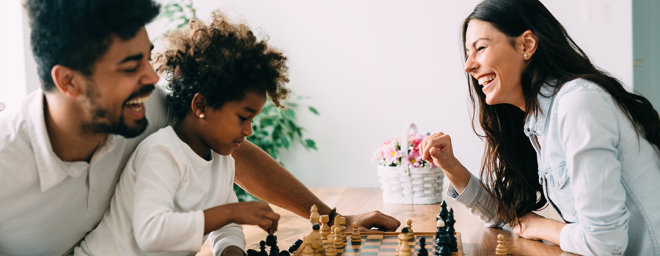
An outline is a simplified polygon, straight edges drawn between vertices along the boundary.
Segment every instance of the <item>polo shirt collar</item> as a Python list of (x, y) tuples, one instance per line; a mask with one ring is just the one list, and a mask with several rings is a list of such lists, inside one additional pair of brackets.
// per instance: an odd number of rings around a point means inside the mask
[[(89, 170), (90, 164), (84, 161), (68, 162), (64, 162), (54, 153), (46, 127), (44, 110), (45, 96), (42, 89), (37, 89), (33, 96), (35, 97), (28, 108), (28, 128), (35, 161), (40, 183), (41, 191), (44, 192), (57, 185), (67, 178), (68, 176), (77, 177)], [(102, 154), (112, 149), (116, 143), (114, 143), (114, 136), (110, 135), (102, 142), (96, 150), (91, 162), (93, 165)]]

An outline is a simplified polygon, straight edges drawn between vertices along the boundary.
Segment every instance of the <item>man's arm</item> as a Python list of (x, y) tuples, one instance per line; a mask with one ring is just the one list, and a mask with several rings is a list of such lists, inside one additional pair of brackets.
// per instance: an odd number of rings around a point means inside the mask
[[(288, 210), (304, 218), (309, 218), (312, 205), (316, 204), (319, 214), (326, 215), (331, 212), (331, 208), (324, 203), (318, 198), (296, 178), (265, 152), (253, 144), (248, 142), (242, 145), (232, 153), (236, 163), (235, 182), (245, 189), (251, 194), (260, 199)], [(346, 223), (358, 222), (361, 230), (367, 230), (373, 227), (377, 227), (381, 230), (388, 231), (395, 231), (400, 225), (400, 221), (376, 211), (374, 212), (346, 216)]]

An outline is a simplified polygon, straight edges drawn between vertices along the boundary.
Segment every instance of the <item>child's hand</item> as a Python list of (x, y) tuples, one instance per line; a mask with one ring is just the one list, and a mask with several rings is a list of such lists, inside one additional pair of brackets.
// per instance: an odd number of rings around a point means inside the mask
[(237, 224), (256, 225), (260, 227), (264, 230), (272, 234), (277, 230), (278, 222), (280, 218), (280, 215), (274, 212), (268, 204), (263, 202), (242, 202), (238, 203), (226, 204), (232, 210), (233, 222)]
[(245, 256), (245, 254), (243, 251), (243, 250), (236, 246), (227, 246), (229, 247), (225, 248), (221, 255), (222, 256)]

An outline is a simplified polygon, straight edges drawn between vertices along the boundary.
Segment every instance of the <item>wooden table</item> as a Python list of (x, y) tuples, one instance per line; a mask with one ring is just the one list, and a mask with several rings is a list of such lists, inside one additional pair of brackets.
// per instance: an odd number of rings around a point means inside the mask
[[(345, 215), (362, 213), (377, 210), (394, 217), (403, 223), (397, 231), (404, 227), (406, 219), (412, 219), (414, 232), (436, 232), (435, 218), (440, 208), (440, 204), (430, 205), (414, 205), (384, 204), (382, 200), (382, 193), (380, 188), (311, 188), (309, 189), (330, 207), (337, 207), (337, 211)], [(498, 234), (504, 234), (509, 255), (574, 255), (562, 251), (559, 247), (550, 243), (529, 240), (517, 237), (510, 228), (499, 229), (495, 228), (488, 228), (464, 207), (450, 199), (446, 199), (448, 207), (454, 209), (456, 223), (454, 227), (456, 231), (461, 233), (465, 255), (494, 255)], [(301, 238), (311, 232), (311, 223), (307, 220), (279, 207), (272, 206), (275, 212), (281, 215), (277, 233), (279, 249), (286, 250), (296, 240)], [(259, 241), (265, 240), (267, 233), (256, 226), (244, 226), (244, 230), (248, 249), (258, 249)], [(537, 213), (543, 216), (555, 219), (559, 218), (553, 210), (547, 208)], [(198, 255), (209, 255), (210, 249), (206, 243)]]

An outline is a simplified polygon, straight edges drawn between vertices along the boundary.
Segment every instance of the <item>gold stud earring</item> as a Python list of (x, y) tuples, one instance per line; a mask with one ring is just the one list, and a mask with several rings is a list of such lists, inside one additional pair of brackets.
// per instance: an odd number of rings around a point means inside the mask
[(202, 119), (206, 116), (202, 113), (202, 114), (199, 115), (199, 118)]

